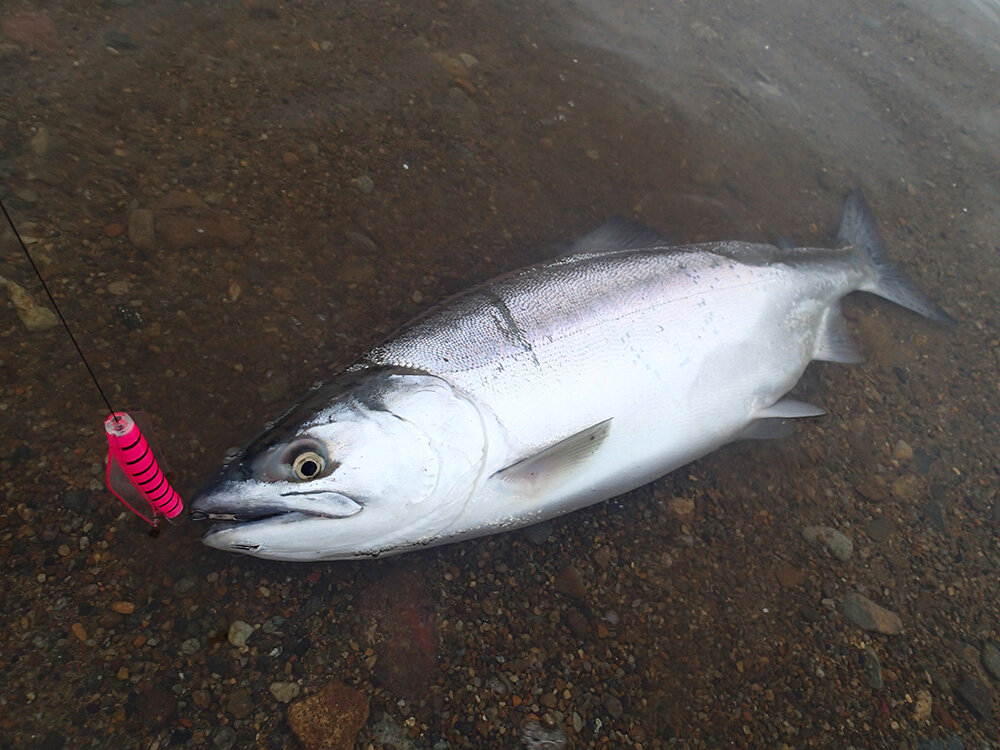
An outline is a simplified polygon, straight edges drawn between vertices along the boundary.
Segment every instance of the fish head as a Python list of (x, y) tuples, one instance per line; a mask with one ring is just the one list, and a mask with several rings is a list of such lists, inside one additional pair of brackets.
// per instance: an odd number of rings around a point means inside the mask
[(474, 405), (440, 378), (420, 373), (364, 370), (350, 373), (314, 391), (235, 455), (192, 501), (192, 518), (216, 522), (202, 539), (209, 546), (264, 558), (287, 560), (329, 560), (384, 555), (435, 542), (460, 513), (478, 481), (485, 456), (482, 422)]

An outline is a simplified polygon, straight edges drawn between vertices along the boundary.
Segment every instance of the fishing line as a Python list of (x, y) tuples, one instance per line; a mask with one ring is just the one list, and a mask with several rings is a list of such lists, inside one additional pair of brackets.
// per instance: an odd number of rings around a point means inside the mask
[[(136, 515), (157, 530), (161, 515), (169, 520), (178, 516), (183, 509), (183, 501), (167, 480), (157, 461), (154, 450), (142, 433), (132, 416), (125, 412), (116, 412), (85, 355), (4, 204), (0, 200), (0, 208), (23, 252), (46, 294), (58, 318), (73, 344), (109, 412), (104, 426), (108, 441), (108, 453), (106, 473), (106, 484), (109, 491)], [(124, 495), (147, 501), (153, 510), (152, 519), (135, 508)], [(152, 437), (151, 427), (147, 429)]]
[(53, 296), (38, 267), (31, 256), (26, 244), (23, 240), (4, 204), (0, 200), (0, 207), (9, 225), (23, 252), (46, 294), (61, 323), (73, 344), (83, 363), (107, 407), (110, 414), (115, 415), (115, 410), (97, 378)]

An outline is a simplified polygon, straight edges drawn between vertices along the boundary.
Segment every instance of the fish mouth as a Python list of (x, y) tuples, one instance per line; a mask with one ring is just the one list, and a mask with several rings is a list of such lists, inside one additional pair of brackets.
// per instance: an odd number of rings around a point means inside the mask
[(238, 493), (221, 492), (203, 493), (194, 498), (189, 516), (194, 521), (209, 521), (214, 523), (205, 536), (213, 534), (217, 531), (282, 519), (286, 522), (315, 518), (335, 519), (351, 517), (361, 512), (365, 507), (352, 498), (333, 491), (291, 491), (266, 499), (244, 498)]

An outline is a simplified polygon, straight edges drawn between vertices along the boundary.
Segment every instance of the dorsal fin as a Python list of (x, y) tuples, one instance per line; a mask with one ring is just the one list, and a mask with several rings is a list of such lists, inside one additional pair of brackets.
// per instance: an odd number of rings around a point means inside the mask
[(674, 243), (661, 233), (637, 221), (616, 215), (586, 235), (575, 241), (571, 246), (567, 254), (635, 249), (669, 245)]

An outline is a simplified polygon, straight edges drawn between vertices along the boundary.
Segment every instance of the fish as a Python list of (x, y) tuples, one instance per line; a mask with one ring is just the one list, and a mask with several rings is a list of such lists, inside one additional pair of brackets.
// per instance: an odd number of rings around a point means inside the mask
[(202, 541), (210, 547), (268, 559), (308, 561), (378, 558), (531, 525), (628, 492), (736, 440), (785, 436), (792, 420), (823, 415), (824, 409), (787, 396), (811, 361), (860, 362), (841, 311), (840, 299), (857, 290), (877, 295), (944, 325), (955, 321), (889, 259), (866, 199), (856, 190), (847, 197), (834, 248), (781, 246), (735, 241), (676, 246), (640, 224), (619, 218), (597, 229), (557, 258), (504, 275), (453, 297), (407, 325), (309, 393), (226, 462), (192, 501), (192, 519), (212, 522)]

